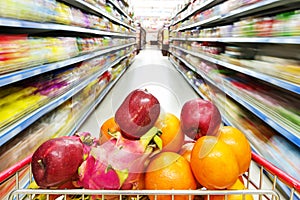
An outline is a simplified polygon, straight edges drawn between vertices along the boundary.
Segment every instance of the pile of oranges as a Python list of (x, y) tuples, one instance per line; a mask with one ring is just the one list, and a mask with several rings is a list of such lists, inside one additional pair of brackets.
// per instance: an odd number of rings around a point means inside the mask
[[(247, 171), (250, 165), (251, 159), (251, 152), (250, 143), (242, 132), (236, 128), (231, 126), (221, 126), (217, 135), (213, 136), (203, 136), (195, 141), (185, 141), (185, 136), (180, 129), (180, 119), (171, 113), (166, 113), (157, 120), (155, 126), (160, 129), (162, 133), (160, 136), (163, 145), (161, 150), (150, 158), (149, 162), (145, 166), (145, 172), (143, 175), (143, 188), (138, 189), (171, 190), (177, 190), (175, 189), (186, 190), (204, 189), (211, 190), (240, 190), (245, 189), (244, 183), (241, 175)], [(104, 142), (110, 138), (109, 132), (121, 131), (113, 118), (110, 118), (102, 124), (100, 132), (100, 141)], [(210, 195), (209, 199), (214, 200), (225, 199), (232, 200), (253, 199), (252, 195), (228, 195), (226, 199), (223, 195)], [(175, 195), (174, 200), (186, 200), (195, 198), (184, 195)], [(172, 195), (158, 195), (156, 200), (165, 200), (172, 199)], [(150, 200), (155, 199), (153, 196), (149, 195)]]

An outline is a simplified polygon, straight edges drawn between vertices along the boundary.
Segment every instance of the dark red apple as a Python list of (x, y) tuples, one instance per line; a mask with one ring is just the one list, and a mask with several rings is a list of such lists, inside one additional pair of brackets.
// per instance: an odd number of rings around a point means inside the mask
[(75, 136), (64, 136), (62, 137), (56, 138), (48, 140), (39, 146), (37, 150), (33, 154), (31, 163), (33, 176), (37, 184), (42, 188), (52, 187), (56, 187), (68, 181), (78, 178), (77, 170), (83, 161), (84, 147), (79, 137)]
[(136, 89), (129, 94), (125, 99), (117, 110), (115, 114), (115, 119), (116, 123), (120, 126), (121, 132), (123, 136), (129, 139), (138, 139), (149, 130), (153, 127), (154, 124), (158, 118), (160, 113), (160, 104), (156, 97), (152, 95), (152, 94), (145, 90), (140, 89)]
[(219, 129), (222, 121), (220, 113), (218, 109), (211, 101), (207, 101), (199, 98), (197, 98), (186, 102), (183, 106), (181, 110), (180, 118), (181, 124), (181, 131), (189, 137), (196, 140), (202, 136), (207, 135), (217, 135)]

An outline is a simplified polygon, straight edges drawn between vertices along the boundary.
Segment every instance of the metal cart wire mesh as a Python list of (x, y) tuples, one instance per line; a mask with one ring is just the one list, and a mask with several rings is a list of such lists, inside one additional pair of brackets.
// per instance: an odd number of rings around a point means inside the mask
[[(32, 181), (32, 177), (30, 169), (30, 165), (31, 157), (28, 157), (20, 162), (16, 165), (8, 169), (0, 174), (0, 181), (1, 185), (10, 180), (13, 186), (12, 188), (10, 184), (10, 191), (7, 196), (7, 199), (11, 200), (28, 199), (36, 199), (36, 197), (42, 195), (45, 200), (53, 199), (54, 195), (58, 199), (91, 199), (109, 199), (148, 199), (148, 195), (153, 195), (154, 199), (158, 199), (162, 195), (166, 195), (164, 199), (168, 199), (175, 200), (179, 197), (185, 196), (185, 198), (179, 198), (188, 200), (197, 199), (204, 199), (208, 200), (213, 199), (217, 195), (223, 195), (222, 199), (247, 199), (246, 194), (251, 194), (253, 198), (261, 200), (266, 199), (274, 200), (283, 199), (299, 199), (300, 182), (276, 167), (255, 153), (252, 153), (252, 162), (249, 171), (243, 175), (247, 189), (243, 190), (205, 190), (201, 189), (197, 190), (97, 190), (75, 189), (52, 190), (48, 189), (21, 189), (27, 186), (22, 183), (21, 179), (25, 179), (29, 182)], [(289, 191), (282, 195), (282, 187), (283, 187)], [(270, 184), (264, 184), (269, 181)], [(23, 175), (25, 172), (26, 176)]]

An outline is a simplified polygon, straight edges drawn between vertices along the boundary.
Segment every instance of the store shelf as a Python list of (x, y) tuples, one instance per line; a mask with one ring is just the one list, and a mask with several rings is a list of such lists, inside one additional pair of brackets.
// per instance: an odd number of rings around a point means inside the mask
[(288, 90), (297, 94), (300, 94), (300, 85), (295, 84), (278, 78), (267, 75), (248, 69), (232, 64), (219, 60), (201, 53), (199, 53), (187, 50), (177, 46), (171, 45), (170, 47), (176, 48), (184, 52), (203, 59), (208, 61), (225, 67), (231, 69), (245, 74), (259, 79), (272, 84), (276, 86), (280, 87), (286, 90)]
[[(181, 41), (177, 43), (188, 44), (184, 42), (211, 42), (234, 43), (240, 43), (243, 47), (255, 45), (262, 51), (274, 52), (274, 57), (291, 58), (297, 61), (297, 56), (293, 51), (300, 43), (300, 36), (277, 37), (273, 36), (259, 37), (214, 37), (199, 37), (190, 38), (187, 33), (184, 37), (184, 30), (199, 30), (209, 28), (213, 29), (219, 26), (230, 25), (243, 19), (254, 18), (273, 17), (282, 16), (289, 11), (295, 11), (299, 9), (300, 1), (296, 0), (285, 1), (281, 0), (262, 0), (257, 3), (241, 7), (232, 11), (216, 16), (211, 15), (211, 18), (207, 18), (204, 14), (199, 17), (195, 16), (196, 13), (189, 13), (187, 18), (183, 18), (182, 23), (171, 27), (175, 36), (177, 31), (182, 31), (182, 36), (178, 32), (178, 36), (171, 37), (169, 41)], [(278, 113), (274, 107), (266, 105), (263, 99), (258, 101), (246, 92), (241, 91), (237, 88), (231, 86), (229, 81), (224, 80), (223, 83), (220, 83), (199, 69), (189, 63), (182, 53), (184, 52), (207, 61), (244, 74), (247, 76), (256, 78), (271, 84), (280, 88), (273, 87), (276, 92), (281, 91), (293, 92), (296, 99), (300, 92), (300, 85), (293, 82), (287, 78), (284, 79), (276, 75), (274, 77), (269, 73), (247, 67), (243, 67), (242, 62), (233, 64), (220, 56), (198, 51), (196, 49), (190, 50), (185, 50), (190, 48), (186, 47), (186, 49), (172, 45), (170, 45), (171, 50), (176, 58), (175, 60), (179, 60), (202, 77), (212, 88), (216, 88), (221, 91), (227, 96), (235, 100), (246, 113), (250, 113), (261, 119), (261, 123), (271, 127), (281, 135), (281, 142), (288, 140), (299, 149), (300, 145), (300, 140), (299, 127)], [(238, 127), (234, 119), (230, 117), (230, 113), (226, 117), (225, 112), (221, 112), (223, 117), (229, 119), (224, 123)], [(192, 84), (193, 81), (188, 81), (188, 77), (184, 77), (190, 84), (192, 88), (196, 89)], [(280, 47), (282, 46), (285, 52), (280, 55)], [(272, 142), (269, 142), (265, 145), (273, 146)], [(181, 51), (176, 56), (177, 48)], [(280, 152), (286, 151), (286, 148), (282, 148)], [(290, 194), (290, 191), (285, 191), (286, 194)], [(180, 62), (172, 62), (173, 65)], [(180, 72), (183, 76), (186, 74)], [(189, 19), (200, 20), (194, 21)], [(176, 23), (180, 23), (179, 19)], [(288, 51), (291, 51), (290, 56)], [(270, 94), (269, 98), (273, 97)], [(274, 51), (272, 48), (274, 45)]]
[(76, 63), (96, 57), (105, 54), (125, 48), (133, 45), (136, 43), (131, 43), (125, 45), (108, 48), (94, 52), (66, 60), (48, 64), (36, 66), (36, 67), (29, 68), (6, 74), (0, 75), (0, 87), (31, 77), (32, 77), (39, 74), (57, 69)]
[(207, 0), (207, 1), (200, 5), (199, 5), (189, 13), (180, 19), (174, 22), (172, 25), (175, 25), (180, 22), (183, 21), (191, 16), (197, 12), (199, 12), (211, 7), (218, 4), (222, 2), (224, 2), (224, 0)]
[(133, 27), (129, 25), (114, 17), (108, 13), (106, 11), (99, 8), (86, 2), (82, 0), (62, 0), (65, 2), (71, 5), (81, 9), (84, 10), (89, 13), (100, 14), (100, 15), (105, 17), (119, 24), (131, 29), (135, 31), (136, 29)]
[(196, 27), (206, 24), (216, 22), (221, 19), (221, 15), (219, 15), (203, 20), (199, 21), (195, 23), (193, 23), (189, 25), (184, 26), (177, 29), (174, 31), (178, 31), (176, 32), (180, 31), (193, 28)]
[[(180, 31), (193, 28), (196, 27), (213, 23), (217, 22), (232, 21), (239, 19), (239, 18), (269, 9), (287, 5), (286, 1), (280, 0), (264, 0), (257, 3), (245, 6), (229, 12), (229, 13), (223, 15), (219, 15), (203, 20), (200, 21), (186, 26), (181, 27), (175, 30), (176, 31)], [(300, 0), (289, 0), (288, 4), (300, 2)]]
[(88, 85), (90, 82), (94, 80), (106, 71), (110, 67), (115, 65), (123, 59), (129, 55), (127, 55), (121, 57), (117, 59), (112, 63), (104, 67), (98, 72), (94, 74), (85, 80), (79, 83), (79, 84), (72, 87), (65, 93), (61, 95), (52, 101), (45, 105), (32, 112), (0, 132), (0, 147), (4, 144), (19, 133), (37, 120), (45, 114), (49, 112), (63, 103), (73, 96), (78, 92)]
[[(268, 9), (272, 9), (277, 7), (286, 6), (287, 4), (287, 2), (283, 0), (264, 0), (253, 4), (239, 8), (228, 13), (223, 15), (220, 20), (226, 20), (230, 18), (236, 18), (243, 17), (247, 15), (254, 14), (254, 13), (263, 11)], [(289, 4), (300, 2), (299, 0), (289, 0), (288, 3)], [(275, 9), (274, 11), (276, 11)]]
[(13, 28), (33, 29), (46, 30), (51, 30), (68, 31), (80, 33), (84, 33), (109, 36), (123, 37), (128, 38), (132, 38), (137, 37), (134, 35), (126, 34), (114, 32), (104, 31), (93, 29), (79, 27), (68, 25), (57, 24), (51, 23), (43, 23), (30, 21), (14, 19), (6, 18), (1, 18), (0, 16), (0, 26), (3, 26)]
[(225, 42), (232, 43), (261, 43), (280, 44), (300, 44), (300, 36), (290, 36), (286, 37), (233, 37), (213, 38), (171, 38), (171, 40), (178, 41), (197, 41), (202, 42), (200, 41), (217, 42), (222, 42), (227, 43)]
[[(171, 18), (172, 19), (173, 19), (178, 15), (188, 8), (188, 6), (192, 3), (189, 2), (184, 5), (183, 6), (183, 7), (176, 12)], [(175, 23), (171, 25), (177, 24)], [(182, 20), (177, 20), (180, 21)]]
[(108, 2), (112, 3), (112, 4), (116, 9), (117, 7), (117, 9), (119, 12), (120, 13), (126, 17), (130, 20), (133, 21), (131, 17), (121, 8), (117, 2), (114, 2), (117, 0), (108, 0)]
[[(110, 90), (122, 76), (125, 73), (126, 69), (125, 69), (121, 71), (119, 75), (102, 90), (99, 96), (89, 107), (85, 113), (83, 113), (81, 118), (79, 119), (78, 120), (70, 131), (70, 132), (66, 134), (66, 135), (70, 136), (75, 134), (85, 121), (88, 117), (95, 109), (98, 105), (105, 97), (106, 95)], [(20, 187), (25, 189), (29, 187), (29, 179), (25, 180), (22, 180), (21, 184), (20, 182)], [(25, 159), (20, 162), (23, 162), (29, 159), (30, 156)], [(118, 60), (122, 60), (121, 58)], [(115, 64), (117, 63), (119, 62), (115, 62)], [(122, 56), (125, 57), (127, 56)]]
[[(288, 127), (284, 127), (277, 122), (276, 123), (276, 119), (274, 119), (267, 114), (261, 109), (251, 103), (247, 101), (242, 97), (241, 97), (235, 93), (235, 92), (223, 85), (218, 85), (205, 74), (201, 71), (197, 69), (196, 70), (195, 72), (196, 72), (212, 85), (213, 85), (223, 92), (231, 97), (236, 101), (240, 103), (243, 106), (254, 114), (281, 134), (297, 146), (300, 147), (300, 137), (299, 137), (291, 131), (290, 131)], [(172, 54), (175, 56), (185, 64), (189, 67), (193, 65), (190, 64), (182, 58), (176, 55), (176, 54)], [(196, 68), (193, 67), (192, 70)]]

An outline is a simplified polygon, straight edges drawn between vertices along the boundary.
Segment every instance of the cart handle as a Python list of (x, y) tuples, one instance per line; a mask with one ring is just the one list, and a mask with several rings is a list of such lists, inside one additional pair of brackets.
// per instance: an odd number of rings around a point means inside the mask
[(26, 166), (30, 164), (32, 156), (31, 154), (30, 156), (29, 156), (17, 163), (11, 167), (7, 169), (2, 172), (0, 172), (0, 184), (5, 181), (5, 180), (9, 178)]
[(279, 179), (292, 188), (299, 192), (300, 190), (300, 182), (283, 171), (268, 161), (252, 151), (252, 160), (254, 161), (265, 168), (266, 170), (272, 174), (277, 176)]

